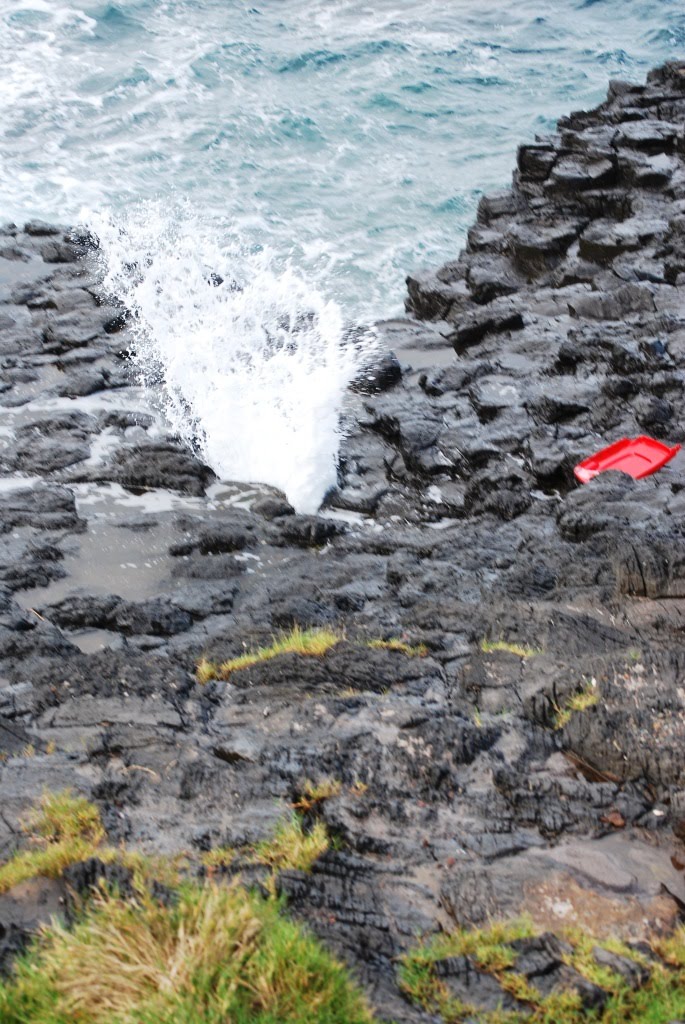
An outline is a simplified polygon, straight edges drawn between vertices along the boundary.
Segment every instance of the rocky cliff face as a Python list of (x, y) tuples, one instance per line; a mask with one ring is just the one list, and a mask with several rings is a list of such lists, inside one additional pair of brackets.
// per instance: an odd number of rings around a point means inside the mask
[[(0, 782), (0, 857), (18, 845), (17, 820), (44, 787), (72, 786), (99, 802), (110, 836), (150, 850), (199, 852), (217, 844), (244, 845), (267, 834), (310, 780), (337, 779), (341, 790), (315, 808), (340, 841), (308, 874), (285, 872), (280, 879), (291, 908), (357, 968), (382, 1012), (399, 1020), (421, 1020), (396, 991), (393, 959), (421, 933), (525, 911), (549, 931), (568, 923), (637, 940), (674, 919), (685, 898), (684, 656), (685, 600), (685, 456), (642, 482), (614, 473), (577, 486), (573, 464), (618, 437), (644, 433), (676, 443), (685, 439), (685, 63), (653, 71), (644, 87), (612, 82), (605, 105), (561, 120), (556, 135), (520, 148), (512, 190), (483, 197), (465, 252), (443, 269), (409, 278), (409, 319), (380, 326), (396, 356), (360, 384), (350, 408), (338, 488), (319, 517), (299, 516), (274, 493), (220, 489), (207, 469), (170, 437), (128, 374), (126, 312), (102, 298), (87, 241), (41, 223), (5, 228), (0, 243)], [(194, 676), (197, 661), (233, 657), (294, 626), (344, 628), (345, 637), (320, 659), (286, 655), (201, 685)], [(41, 913), (32, 897), (10, 894), (0, 898), (0, 928), (29, 926)], [(426, 645), (427, 654), (410, 656), (398, 645), (368, 647), (373, 638)]]

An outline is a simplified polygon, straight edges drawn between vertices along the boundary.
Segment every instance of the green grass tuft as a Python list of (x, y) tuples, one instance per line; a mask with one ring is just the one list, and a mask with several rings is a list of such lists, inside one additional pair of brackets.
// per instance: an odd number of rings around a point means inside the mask
[(198, 663), (196, 669), (196, 677), (197, 681), (200, 685), (204, 685), (214, 679), (219, 678), (219, 669), (217, 665), (203, 657)]
[(40, 801), (38, 807), (28, 814), (22, 827), (26, 833), (46, 842), (57, 842), (78, 838), (98, 844), (105, 838), (105, 832), (98, 809), (85, 798), (74, 794), (70, 789), (54, 792), (45, 792)]
[(0, 894), (4, 893), (23, 882), (39, 876), (51, 878), (58, 878), (68, 866), (95, 855), (98, 848), (88, 841), (77, 839), (66, 842), (54, 843), (43, 849), (22, 851), (14, 855), (10, 861), (0, 867)]
[(314, 863), (330, 846), (330, 839), (325, 824), (320, 821), (315, 822), (308, 834), (304, 832), (301, 820), (297, 815), (293, 815), (289, 820), (280, 822), (272, 837), (257, 844), (248, 858), (250, 862), (267, 865), (274, 871), (291, 869), (309, 871)]
[(567, 725), (573, 714), (585, 711), (599, 703), (600, 695), (597, 686), (596, 680), (592, 679), (585, 682), (580, 690), (568, 698), (562, 707), (556, 706), (555, 711), (554, 727), (557, 731)]
[(542, 653), (541, 649), (513, 642), (508, 642), (503, 640), (491, 641), (483, 639), (480, 643), (480, 650), (484, 653), (488, 653), (503, 652), (510, 653), (524, 659), (535, 657)]
[(93, 855), (98, 851), (105, 836), (99, 812), (95, 806), (82, 797), (77, 796), (68, 790), (44, 794), (37, 808), (30, 813), (21, 825), (32, 847), (16, 852), (8, 862), (0, 866), (0, 893), (4, 893), (15, 886), (36, 876), (57, 877), (70, 865)]
[(367, 646), (372, 649), (383, 649), (400, 652), (409, 657), (426, 657), (428, 653), (428, 647), (423, 643), (413, 646), (400, 639), (394, 638), (386, 640), (378, 639), (374, 639), (367, 642)]
[(204, 658), (200, 661), (196, 670), (196, 677), (199, 683), (203, 684), (213, 679), (227, 680), (232, 673), (251, 667), (288, 653), (293, 653), (303, 656), (322, 656), (330, 649), (342, 640), (342, 634), (327, 628), (316, 628), (304, 630), (296, 626), (291, 632), (276, 639), (269, 645), (241, 655), (227, 661), (218, 666)]
[(237, 852), (233, 847), (219, 846), (211, 849), (203, 853), (200, 858), (201, 862), (210, 872), (218, 869), (230, 867), (237, 857)]
[[(294, 653), (302, 656), (321, 657), (344, 638), (342, 632), (323, 627), (304, 630), (296, 626), (291, 632), (273, 640), (271, 644), (242, 654), (219, 665), (205, 658), (199, 661), (196, 668), (196, 680), (203, 685), (214, 679), (227, 680), (232, 673), (246, 669), (288, 653)], [(367, 641), (366, 646), (373, 649), (385, 649), (402, 653), (409, 657), (425, 657), (428, 653), (428, 648), (423, 644), (411, 645), (400, 639), (392, 638), (387, 640), (375, 639)]]
[(342, 783), (339, 779), (325, 778), (316, 783), (306, 779), (303, 785), (302, 790), (293, 806), (297, 811), (307, 813), (327, 800), (338, 796), (342, 790)]

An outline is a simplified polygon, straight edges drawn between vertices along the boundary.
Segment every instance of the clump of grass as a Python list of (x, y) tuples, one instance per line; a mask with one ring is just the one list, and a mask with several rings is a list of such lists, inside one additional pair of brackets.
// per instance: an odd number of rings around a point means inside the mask
[(257, 844), (248, 858), (250, 862), (267, 865), (275, 872), (289, 869), (309, 871), (314, 863), (330, 846), (330, 839), (325, 824), (320, 821), (315, 822), (308, 834), (304, 832), (302, 822), (298, 815), (293, 815), (289, 820), (280, 822), (272, 837)]
[(90, 843), (82, 840), (71, 840), (73, 841), (51, 844), (43, 849), (23, 851), (17, 854), (8, 862), (0, 867), (0, 894), (4, 893), (23, 882), (38, 876), (53, 878), (59, 877), (68, 866), (94, 855), (97, 849)]
[(59, 842), (64, 840), (81, 838), (97, 845), (105, 838), (105, 832), (98, 808), (85, 798), (74, 794), (70, 789), (61, 791), (44, 793), (37, 808), (28, 814), (23, 824), (23, 828), (26, 833), (46, 842)]
[(207, 658), (202, 658), (198, 663), (196, 667), (196, 679), (199, 684), (204, 685), (214, 679), (218, 678), (219, 670), (217, 664), (210, 662)]
[(223, 846), (219, 846), (203, 853), (200, 858), (202, 863), (210, 872), (217, 869), (226, 868), (230, 867), (237, 857), (237, 852), (234, 848)]
[(142, 890), (151, 878), (169, 885), (177, 885), (184, 860), (183, 854), (176, 857), (150, 857), (138, 852), (105, 844), (106, 835), (97, 807), (84, 798), (76, 795), (70, 790), (44, 793), (35, 809), (28, 814), (21, 825), (30, 843), (29, 848), (17, 852), (4, 864), (0, 865), (0, 894), (27, 880), (40, 876), (54, 878), (59, 877), (69, 865), (95, 856), (104, 863), (119, 863), (132, 871), (134, 887)]
[(97, 857), (106, 862), (116, 862), (130, 869), (133, 874), (133, 885), (137, 892), (143, 892), (152, 880), (160, 882), (170, 888), (178, 887), (181, 877), (186, 873), (189, 863), (189, 859), (186, 853), (180, 853), (173, 856), (148, 855), (136, 850), (130, 850), (124, 847), (115, 847), (107, 846), (98, 851)]
[(378, 639), (374, 639), (367, 642), (367, 646), (372, 649), (383, 649), (400, 652), (409, 657), (425, 657), (428, 653), (428, 649), (426, 645), (422, 643), (413, 646), (402, 640), (397, 638), (392, 638), (387, 640)]
[(58, 877), (67, 866), (94, 855), (99, 849), (105, 836), (99, 812), (96, 807), (84, 798), (73, 794), (69, 789), (54, 793), (45, 793), (36, 809), (30, 813), (22, 824), (22, 828), (32, 844), (31, 848), (17, 852), (8, 862), (0, 866), (0, 893), (5, 892), (22, 882), (37, 876)]
[(104, 892), (97, 895), (83, 919), (70, 931), (55, 922), (43, 930), (37, 943), (17, 964), (13, 978), (0, 987), (0, 1020), (5, 1024), (141, 1024), (226, 1024), (227, 1020), (241, 1024), (372, 1024), (373, 1018), (360, 991), (349, 981), (345, 970), (297, 925), (280, 914), (278, 901), (264, 899), (235, 885), (219, 886), (209, 883), (182, 886), (175, 904), (163, 907), (146, 893), (131, 901)]
[(541, 654), (543, 651), (539, 648), (512, 642), (502, 640), (492, 641), (484, 639), (480, 641), (480, 650), (484, 653), (488, 653), (503, 652), (510, 653), (524, 659), (535, 657)]
[(681, 925), (668, 937), (659, 938), (654, 944), (655, 948), (659, 955), (663, 957), (665, 961), (673, 966), (682, 969), (685, 973), (685, 925)]
[[(590, 1020), (598, 1024), (664, 1024), (685, 1015), (685, 927), (678, 928), (669, 938), (655, 941), (654, 948), (665, 962), (652, 961), (616, 939), (599, 940), (577, 929), (567, 929), (563, 936), (570, 950), (564, 957), (564, 961), (588, 981), (604, 989), (608, 998), (602, 1009), (589, 1011), (583, 1007), (579, 993), (573, 989), (555, 990), (545, 997), (524, 977), (515, 971), (516, 951), (509, 945), (513, 940), (536, 934), (530, 922), (494, 923), (486, 929), (456, 931), (453, 935), (441, 935), (405, 954), (400, 961), (399, 979), (401, 987), (410, 999), (429, 1013), (438, 1014), (446, 1024), (458, 1024), (472, 1018), (483, 1024), (582, 1024)], [(436, 969), (438, 961), (462, 955), (469, 956), (477, 967), (496, 978), (503, 991), (525, 1004), (523, 1010), (482, 1010), (461, 1002), (452, 995)], [(622, 976), (601, 965), (593, 955), (597, 946), (632, 960), (646, 969), (644, 985), (634, 990)]]
[(562, 707), (556, 706), (555, 711), (554, 727), (557, 731), (567, 725), (573, 714), (584, 711), (598, 704), (600, 697), (595, 678), (585, 681), (582, 688), (577, 692), (569, 697)]
[(342, 789), (342, 782), (336, 779), (326, 778), (317, 783), (307, 779), (302, 787), (302, 791), (297, 800), (293, 803), (293, 807), (300, 812), (308, 812), (326, 800), (338, 796)]
[(256, 649), (217, 665), (205, 659), (200, 660), (196, 670), (196, 679), (203, 684), (213, 679), (227, 680), (232, 673), (248, 668), (288, 653), (293, 653), (303, 656), (322, 656), (330, 649), (341, 641), (342, 634), (331, 629), (325, 628), (302, 629), (296, 626), (292, 631), (277, 638), (270, 645)]

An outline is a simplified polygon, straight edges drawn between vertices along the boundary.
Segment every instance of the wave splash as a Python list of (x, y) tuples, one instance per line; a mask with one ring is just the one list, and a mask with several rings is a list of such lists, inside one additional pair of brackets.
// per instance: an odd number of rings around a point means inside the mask
[(160, 204), (146, 203), (123, 218), (110, 213), (84, 214), (81, 218), (99, 239), (106, 289), (123, 301), (132, 315), (131, 324), (135, 340), (133, 356), (143, 380), (160, 401), (173, 429), (200, 455), (222, 480), (266, 483), (284, 492), (297, 511), (314, 513), (337, 478), (337, 455), (341, 438), (340, 417), (347, 386), (368, 360), (374, 345), (373, 331), (347, 331), (339, 305), (324, 298), (289, 265), (279, 266), (269, 253), (250, 254), (238, 245), (221, 244), (213, 231), (186, 214), (172, 217)]

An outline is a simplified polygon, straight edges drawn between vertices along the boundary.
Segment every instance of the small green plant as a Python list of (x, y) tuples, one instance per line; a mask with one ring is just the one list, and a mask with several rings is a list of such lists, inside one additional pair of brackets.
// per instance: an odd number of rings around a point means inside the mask
[(267, 661), (285, 654), (292, 653), (302, 656), (320, 657), (342, 640), (342, 634), (327, 628), (316, 628), (304, 630), (296, 626), (291, 632), (276, 639), (270, 645), (256, 649), (217, 665), (205, 659), (200, 660), (196, 670), (196, 678), (202, 685), (213, 679), (227, 680), (233, 673)]
[(57, 877), (71, 864), (93, 855), (100, 847), (105, 835), (98, 809), (85, 799), (67, 790), (59, 792), (44, 794), (37, 808), (30, 813), (22, 824), (22, 828), (31, 845), (28, 849), (19, 851), (6, 863), (0, 866), (0, 893), (6, 892), (14, 886), (35, 876)]
[(203, 657), (198, 663), (196, 667), (196, 677), (197, 681), (200, 685), (204, 685), (214, 679), (218, 678), (218, 666)]
[(581, 690), (570, 696), (563, 706), (555, 706), (554, 729), (558, 730), (566, 726), (574, 713), (582, 712), (598, 704), (600, 697), (595, 678), (585, 681)]
[(517, 656), (524, 659), (535, 657), (541, 654), (542, 649), (517, 643), (500, 640), (493, 641), (484, 639), (480, 643), (480, 650), (484, 653), (506, 652)]
[(301, 820), (295, 813), (290, 819), (279, 823), (272, 837), (257, 844), (247, 859), (253, 863), (265, 864), (275, 872), (289, 869), (309, 871), (314, 863), (330, 846), (330, 839), (325, 824), (320, 821), (315, 822), (308, 834), (304, 832)]
[(200, 860), (207, 870), (211, 872), (217, 869), (226, 868), (230, 867), (236, 859), (237, 855), (237, 851), (233, 848), (224, 846), (218, 846), (202, 854)]
[(47, 842), (59, 842), (64, 840), (81, 838), (97, 845), (105, 838), (105, 832), (98, 809), (86, 798), (76, 795), (70, 789), (56, 792), (45, 792), (39, 802), (39, 806), (28, 814), (23, 824), (23, 830), (28, 834)]
[(338, 796), (342, 789), (342, 782), (336, 779), (326, 778), (317, 783), (307, 779), (298, 798), (293, 804), (293, 808), (301, 812), (308, 812), (326, 800)]
[(367, 642), (367, 646), (372, 649), (384, 649), (402, 653), (408, 657), (426, 657), (428, 653), (428, 649), (426, 645), (422, 643), (413, 646), (402, 640), (397, 638), (392, 638), (387, 640), (378, 639), (374, 639)]
[(658, 938), (654, 943), (654, 947), (657, 953), (664, 958), (665, 961), (674, 967), (685, 970), (685, 925), (680, 925), (670, 936)]

